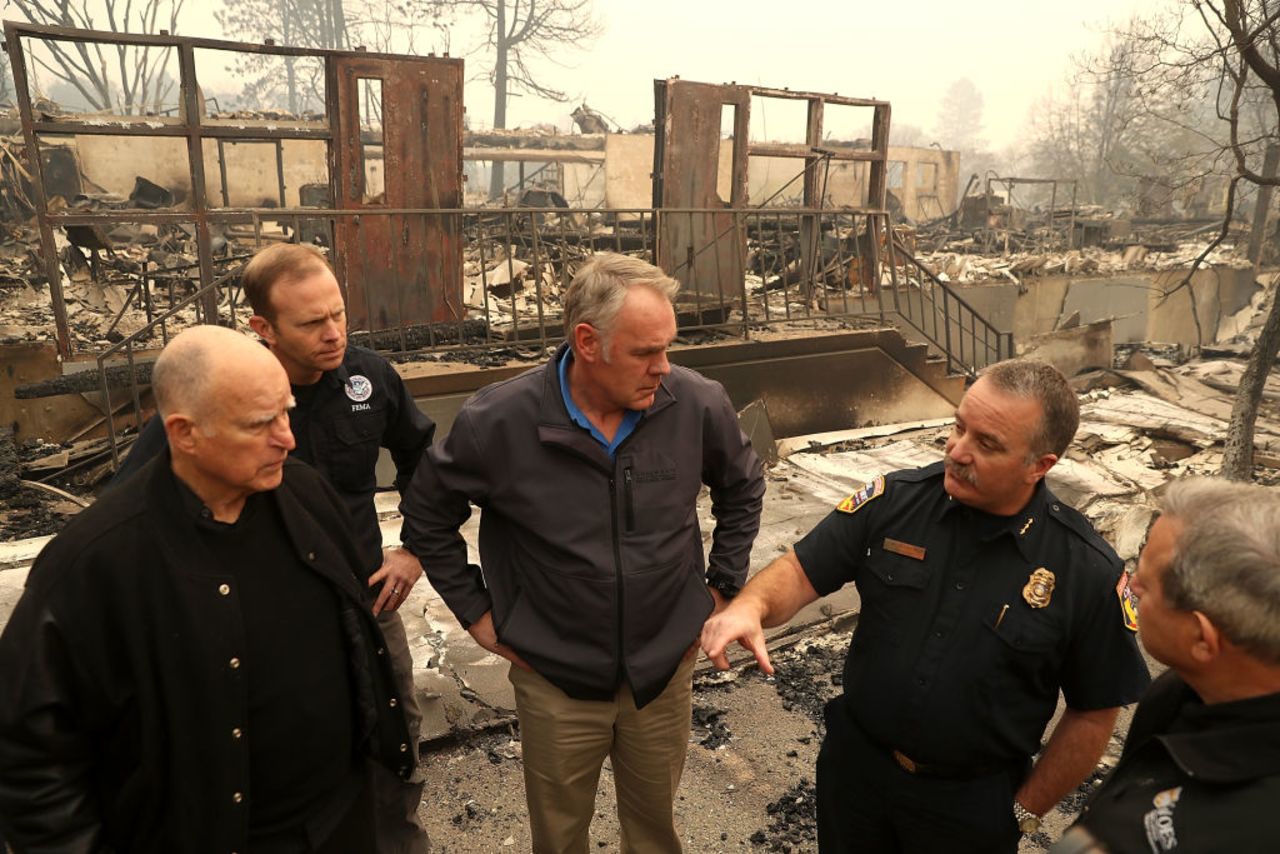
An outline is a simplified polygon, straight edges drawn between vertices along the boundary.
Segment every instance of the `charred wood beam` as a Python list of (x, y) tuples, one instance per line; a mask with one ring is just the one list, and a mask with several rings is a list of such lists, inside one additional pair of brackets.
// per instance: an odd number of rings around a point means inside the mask
[[(5, 34), (12, 32), (24, 37), (47, 38), (78, 43), (164, 47), (181, 47), (185, 45), (198, 49), (284, 56), (311, 57), (334, 57), (364, 60), (403, 60), (405, 55), (361, 50), (354, 51), (285, 46), (272, 43), (239, 42), (207, 38), (197, 38), (173, 35), (99, 31), (51, 25), (4, 21)], [(463, 59), (451, 59), (446, 55), (442, 60), (454, 62), (461, 66)], [(433, 52), (429, 57), (436, 58)]]
[(372, 349), (387, 352), (404, 352), (424, 349), (441, 344), (457, 344), (486, 343), (487, 324), (481, 319), (467, 319), (461, 321), (436, 323), (384, 330), (351, 332), (349, 337), (354, 342)]
[[(33, 131), (42, 134), (73, 134), (88, 135), (182, 137), (188, 135), (188, 125), (174, 123), (160, 124), (159, 120), (151, 119), (153, 124), (121, 117), (106, 121), (84, 121), (72, 119), (33, 122)], [(213, 138), (263, 140), (274, 139), (327, 140), (333, 136), (327, 128), (305, 127), (282, 127), (272, 124), (253, 125), (247, 122), (241, 125), (201, 125), (202, 136)]]
[[(572, 246), (582, 246), (594, 252), (615, 250), (630, 251), (646, 250), (652, 246), (653, 240), (652, 236), (643, 234), (586, 234), (579, 232), (549, 232), (544, 230), (538, 232), (539, 241), (545, 246), (543, 251), (550, 252), (560, 243)], [(513, 228), (513, 236), (517, 233)], [(527, 233), (521, 230), (522, 235)]]
[[(468, 320), (368, 332), (352, 332), (350, 338), (355, 342), (383, 351), (399, 352), (424, 349), (439, 344), (487, 343), (487, 328), (484, 320)], [(14, 389), (15, 399), (33, 399), (62, 395), (102, 391), (102, 380), (98, 371), (82, 371), (19, 386)], [(139, 362), (132, 366), (114, 366), (106, 369), (106, 383), (109, 389), (127, 388), (134, 384), (141, 386), (150, 384), (153, 362)]]
[[(102, 390), (101, 377), (97, 371), (82, 371), (15, 387), (13, 396), (17, 399), (33, 399), (67, 394), (86, 393)], [(115, 366), (106, 369), (107, 386), (112, 389), (125, 388), (133, 384), (146, 385), (150, 383), (152, 362), (139, 362), (132, 366)]]
[(605, 154), (603, 150), (567, 150), (522, 148), (500, 148), (466, 147), (463, 152), (463, 161), (518, 162), (549, 162), (595, 164), (605, 162)]
[[(769, 143), (751, 143), (749, 147), (749, 155), (760, 157), (791, 158), (809, 158), (819, 153), (819, 149), (803, 144)], [(876, 162), (885, 160), (883, 153), (864, 149), (845, 149), (823, 148), (820, 153), (835, 161), (864, 162)]]
[(841, 96), (835, 93), (825, 93), (757, 86), (747, 86), (752, 95), (775, 98), (794, 100), (819, 100), (825, 103), (839, 105), (869, 107), (887, 106), (889, 102), (872, 99)]
[(468, 132), (463, 135), (463, 147), (470, 148), (480, 146), (498, 149), (534, 149), (572, 151), (603, 151), (605, 147), (605, 136), (601, 134), (550, 135), (542, 134), (499, 133)]

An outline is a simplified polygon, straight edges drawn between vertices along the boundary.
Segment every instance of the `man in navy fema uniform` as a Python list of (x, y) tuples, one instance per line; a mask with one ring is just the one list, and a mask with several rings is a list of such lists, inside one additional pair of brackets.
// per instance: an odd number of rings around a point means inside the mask
[[(1149, 680), (1124, 605), (1124, 570), (1118, 558), (1081, 515), (1055, 497), (1042, 480), (1065, 451), (1079, 425), (1077, 397), (1061, 374), (1048, 365), (1017, 359), (990, 366), (964, 395), (941, 463), (880, 477), (844, 502), (789, 552), (764, 569), (703, 629), (702, 648), (721, 669), (728, 666), (724, 650), (734, 639), (753, 652), (764, 670), (772, 673), (761, 628), (783, 624), (803, 606), (851, 581), (857, 585), (862, 607), (844, 670), (843, 691), (826, 709), (827, 733), (817, 762), (818, 838), (823, 852), (1015, 852), (1021, 835), (1038, 829), (1038, 819), (1093, 770), (1113, 730), (1119, 707), (1135, 701)], [(1031, 762), (1062, 691), (1067, 708), (1033, 767)]]
[[(394, 368), (378, 353), (348, 344), (344, 298), (327, 259), (316, 247), (304, 244), (274, 244), (257, 252), (240, 275), (245, 296), (254, 310), (250, 325), (285, 369), (297, 404), (289, 413), (290, 426), (297, 445), (291, 456), (311, 465), (334, 487), (346, 507), (366, 573), (363, 579), (371, 591), (371, 606), (384, 636), (416, 761), (421, 715), (415, 700), (411, 656), (403, 623), (397, 611), (423, 572), (418, 560), (404, 548), (383, 550), (374, 496), (377, 489), (376, 468), (380, 448), (388, 448), (395, 466), (395, 488), (405, 489), (434, 434), (435, 425), (417, 407)], [(377, 769), (374, 784), (379, 854), (420, 854), (430, 847), (417, 815), (424, 782), (419, 771), (407, 783)], [(121, 484), (165, 448), (166, 438), (160, 418), (149, 420), (112, 484)]]

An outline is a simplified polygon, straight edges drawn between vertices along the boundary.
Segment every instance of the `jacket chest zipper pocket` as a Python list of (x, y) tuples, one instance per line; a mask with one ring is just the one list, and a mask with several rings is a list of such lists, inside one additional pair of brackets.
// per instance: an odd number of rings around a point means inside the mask
[(625, 530), (629, 533), (634, 532), (635, 526), (635, 516), (633, 483), (632, 468), (626, 467), (623, 472), (624, 490), (624, 504)]

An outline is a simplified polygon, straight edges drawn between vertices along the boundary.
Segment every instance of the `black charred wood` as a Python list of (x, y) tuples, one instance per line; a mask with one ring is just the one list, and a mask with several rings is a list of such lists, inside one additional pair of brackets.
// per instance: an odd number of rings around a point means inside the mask
[(3, 426), (0, 430), (0, 500), (8, 499), (18, 492), (21, 487), (19, 472), (19, 463), (13, 430)]
[[(71, 394), (101, 391), (101, 377), (97, 370), (68, 374), (50, 379), (15, 387), (13, 396), (17, 399), (31, 399)], [(150, 384), (152, 362), (136, 363), (133, 367), (125, 365), (106, 368), (107, 386), (112, 389), (126, 388), (135, 382), (140, 385)]]
[(382, 351), (405, 352), (419, 350), (442, 344), (484, 343), (487, 327), (483, 320), (468, 319), (458, 322), (446, 322), (370, 332), (363, 331), (350, 333), (351, 340), (359, 345)]

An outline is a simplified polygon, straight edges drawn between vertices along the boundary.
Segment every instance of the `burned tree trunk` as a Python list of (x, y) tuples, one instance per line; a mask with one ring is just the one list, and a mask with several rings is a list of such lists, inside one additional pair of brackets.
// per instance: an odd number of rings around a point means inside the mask
[(1246, 366), (1234, 403), (1225, 446), (1221, 475), (1231, 480), (1250, 481), (1253, 475), (1254, 444), (1253, 439), (1258, 407), (1261, 400), (1266, 380), (1280, 348), (1280, 301), (1277, 297), (1277, 289), (1273, 283), (1268, 315)]
[[(508, 39), (505, 0), (497, 0), (493, 10), (495, 17), (494, 25), (496, 54), (494, 72), (495, 99), (493, 125), (494, 129), (505, 129), (508, 92)], [(502, 198), (505, 189), (504, 161), (491, 161), (491, 175), (489, 195), (490, 200)]]

